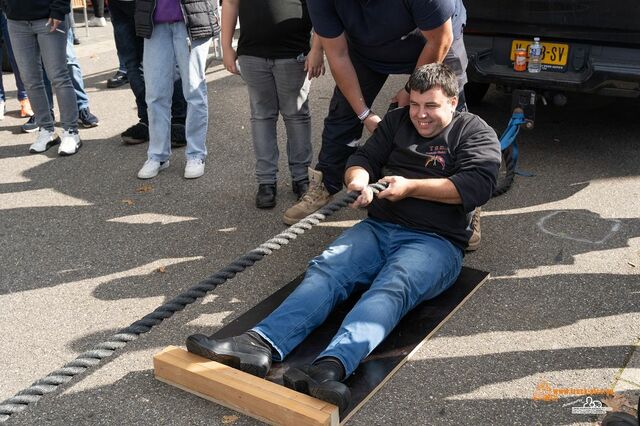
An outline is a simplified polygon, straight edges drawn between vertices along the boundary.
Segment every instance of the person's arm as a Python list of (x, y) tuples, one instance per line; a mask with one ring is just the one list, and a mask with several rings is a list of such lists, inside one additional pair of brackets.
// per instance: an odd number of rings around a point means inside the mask
[(383, 199), (387, 199), (393, 202), (409, 197), (448, 204), (462, 204), (462, 200), (456, 187), (450, 179), (446, 178), (414, 179), (409, 179), (399, 176), (385, 176), (379, 181), (388, 183), (389, 187), (378, 194), (378, 198)]
[[(331, 72), (338, 87), (349, 103), (356, 116), (359, 116), (366, 112), (369, 108), (364, 99), (355, 70), (349, 56), (346, 36), (344, 32), (335, 38), (319, 37), (328, 60), (330, 66)], [(374, 131), (381, 120), (379, 116), (372, 112), (364, 118), (363, 123), (370, 132)]]
[(224, 0), (222, 3), (222, 15), (221, 38), (221, 42), (223, 54), (223, 63), (228, 72), (239, 75), (240, 73), (236, 66), (237, 53), (236, 52), (232, 45), (233, 38), (238, 18), (239, 0)]
[[(454, 38), (451, 18), (438, 27), (430, 30), (422, 30), (421, 32), (426, 41), (425, 45), (418, 58), (416, 64), (416, 68), (429, 63), (441, 63), (445, 60), (446, 55), (450, 48)], [(391, 102), (397, 102), (399, 107), (406, 106), (409, 102), (409, 93), (403, 88), (401, 88)]]
[(311, 79), (325, 74), (324, 59), (324, 53), (322, 47), (321, 42), (318, 36), (314, 33), (312, 33), (312, 39), (311, 48), (309, 52), (305, 61), (305, 69), (308, 73), (308, 78)]

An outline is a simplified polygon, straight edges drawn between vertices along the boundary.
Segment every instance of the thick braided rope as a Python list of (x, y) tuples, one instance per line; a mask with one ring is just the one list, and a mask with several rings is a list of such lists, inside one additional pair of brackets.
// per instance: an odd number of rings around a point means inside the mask
[[(182, 310), (220, 285), (280, 248), (336, 212), (354, 201), (359, 193), (350, 192), (320, 209), (259, 246), (243, 255), (224, 268), (160, 306), (150, 313), (114, 335), (108, 340), (98, 344), (88, 351), (81, 353), (77, 358), (33, 383), (32, 385), (0, 403), (0, 423), (8, 420), (11, 415), (25, 410), (29, 404), (39, 401), (45, 394), (53, 392), (61, 385), (69, 382), (77, 375), (101, 363), (103, 359), (110, 357), (117, 349), (121, 349), (129, 342), (134, 340), (177, 312)], [(385, 188), (386, 184), (376, 183), (369, 185), (375, 194)]]

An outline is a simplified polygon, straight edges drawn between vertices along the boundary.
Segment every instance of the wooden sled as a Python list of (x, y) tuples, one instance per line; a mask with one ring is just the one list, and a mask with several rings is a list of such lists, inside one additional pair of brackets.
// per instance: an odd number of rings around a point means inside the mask
[[(451, 288), (436, 298), (422, 303), (408, 313), (391, 333), (360, 365), (345, 383), (351, 388), (352, 401), (340, 420), (335, 406), (289, 389), (282, 386), (282, 375), (289, 368), (309, 363), (325, 348), (360, 295), (355, 295), (337, 307), (324, 324), (317, 329), (281, 363), (274, 363), (265, 380), (190, 353), (183, 349), (171, 346), (154, 356), (154, 370), (157, 379), (270, 424), (285, 425), (337, 425), (346, 423), (456, 311), (487, 279), (489, 273), (464, 267), (458, 279)], [(280, 305), (302, 280), (302, 275), (276, 292), (214, 334), (214, 338), (224, 338), (240, 334), (254, 326)]]

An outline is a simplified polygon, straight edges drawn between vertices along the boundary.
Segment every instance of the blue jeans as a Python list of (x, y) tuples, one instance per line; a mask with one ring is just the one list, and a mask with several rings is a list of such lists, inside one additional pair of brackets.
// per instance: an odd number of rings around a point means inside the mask
[[(73, 45), (73, 35), (72, 31), (67, 31), (66, 54), (66, 61), (67, 67), (75, 93), (78, 110), (84, 109), (89, 107), (89, 99), (84, 87), (82, 70), (77, 59)], [(53, 105), (52, 86), (45, 71), (44, 76), (44, 83), (50, 105)], [(67, 14), (67, 18), (68, 20), (71, 14)]]
[[(0, 11), (0, 34), (7, 48), (8, 57), (14, 74), (16, 83), (18, 100), (23, 100), (28, 98), (27, 93), (20, 75), (18, 67), (16, 63), (9, 35), (6, 16), (4, 12)], [(0, 100), (5, 101), (6, 99), (2, 78), (2, 72), (0, 72)]]
[(310, 262), (304, 280), (292, 294), (273, 312), (253, 329), (273, 345), (278, 353), (275, 360), (282, 360), (316, 328), (322, 324), (336, 306), (347, 299), (354, 291), (365, 290), (359, 300), (345, 318), (340, 328), (328, 346), (318, 357), (336, 357), (342, 362), (347, 376), (353, 372), (364, 358), (380, 344), (406, 313), (421, 302), (435, 297), (452, 285), (461, 271), (463, 254), (461, 250), (445, 239), (437, 235), (418, 231), (384, 221), (368, 218), (346, 231), (321, 254)]
[(308, 98), (310, 82), (304, 69), (304, 56), (287, 59), (271, 59), (243, 55), (238, 58), (242, 77), (248, 88), (251, 111), (251, 122), (254, 150), (256, 158), (256, 176), (258, 184), (274, 184), (277, 180), (279, 150), (276, 131), (279, 112), (282, 114), (287, 134), (287, 154), (290, 172), (293, 181), (300, 181), (308, 179), (308, 167), (312, 161), (311, 123)]
[[(331, 195), (338, 192), (342, 189), (345, 166), (348, 159), (356, 150), (362, 135), (363, 125), (338, 87), (336, 85), (330, 104), (328, 114), (324, 121), (321, 149), (318, 158), (317, 170), (323, 172), (323, 183)], [(388, 75), (379, 73), (371, 69), (352, 54), (350, 55), (366, 105), (371, 106), (387, 79)], [(467, 80), (466, 73), (467, 58), (462, 36), (454, 41), (444, 61), (455, 72), (461, 94)], [(458, 104), (458, 111), (466, 110), (466, 105), (462, 102)]]
[(185, 154), (187, 159), (205, 159), (207, 154), (206, 143), (208, 124), (208, 105), (205, 73), (206, 59), (211, 39), (197, 39), (188, 44), (188, 32), (184, 22), (155, 24), (151, 38), (144, 40), (143, 63), (145, 78), (146, 101), (149, 120), (149, 136), (148, 159), (164, 162), (171, 156), (171, 107), (174, 82), (176, 78), (176, 66), (182, 79), (183, 93), (187, 102), (187, 110), (185, 126), (187, 144)]
[[(138, 117), (141, 122), (148, 123), (145, 84), (142, 66), (144, 45), (143, 38), (136, 35), (134, 15), (135, 11), (135, 1), (110, 0), (109, 9), (113, 26), (115, 43), (119, 57), (124, 64), (131, 89), (134, 95), (137, 108)], [(186, 113), (186, 102), (183, 95), (181, 80), (177, 80), (174, 85), (172, 103), (172, 122), (184, 125)]]
[(36, 122), (39, 127), (50, 131), (54, 131), (54, 120), (51, 112), (52, 106), (47, 97), (44, 81), (43, 66), (52, 82), (55, 89), (60, 112), (60, 119), (63, 130), (77, 130), (78, 111), (74, 89), (66, 64), (66, 51), (68, 23), (64, 20), (58, 28), (63, 32), (55, 31), (51, 32), (47, 23), (47, 18), (31, 21), (8, 20), (8, 26), (14, 50), (14, 54), (36, 118)]

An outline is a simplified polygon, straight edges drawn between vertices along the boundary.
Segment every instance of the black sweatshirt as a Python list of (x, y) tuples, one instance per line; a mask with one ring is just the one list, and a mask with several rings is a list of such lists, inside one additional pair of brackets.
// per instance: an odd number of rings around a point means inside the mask
[(21, 21), (28, 20), (27, 21), (52, 18), (63, 21), (65, 17), (70, 11), (70, 0), (4, 0), (6, 14), (8, 19)]
[(369, 216), (415, 229), (440, 235), (462, 249), (466, 248), (472, 232), (468, 227), (467, 213), (484, 204), (490, 199), (495, 186), (501, 159), (500, 146), (495, 131), (476, 115), (469, 113), (455, 113), (452, 122), (438, 135), (432, 138), (425, 138), (419, 135), (409, 118), (409, 107), (388, 112), (368, 142), (349, 158), (346, 167), (359, 166), (368, 171), (372, 183), (385, 176), (396, 175), (411, 179), (448, 178), (455, 186), (462, 200), (462, 205), (449, 204), (412, 198), (407, 198), (394, 202), (384, 199), (375, 198), (369, 207)]

